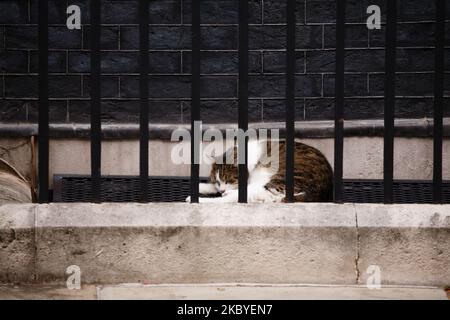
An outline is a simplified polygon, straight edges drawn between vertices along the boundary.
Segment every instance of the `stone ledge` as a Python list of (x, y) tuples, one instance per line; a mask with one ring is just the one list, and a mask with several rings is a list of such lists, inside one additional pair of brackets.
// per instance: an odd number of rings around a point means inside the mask
[(380, 266), (382, 283), (386, 285), (421, 285), (444, 286), (450, 284), (450, 206), (430, 205), (276, 204), (231, 204), (218, 206), (181, 204), (63, 204), (37, 205), (0, 205), (0, 282), (62, 282), (66, 277), (65, 270), (70, 265), (80, 266), (84, 283), (105, 283), (112, 284), (128, 282), (153, 283), (269, 283), (362, 284), (366, 282), (368, 265)]
[[(433, 137), (433, 119), (395, 119), (395, 135), (406, 137)], [(300, 121), (296, 123), (296, 136), (299, 138), (330, 138), (334, 137), (334, 121)], [(384, 132), (384, 124), (383, 120), (349, 120), (345, 121), (344, 130), (345, 136), (383, 136)], [(87, 139), (90, 135), (90, 125), (81, 123), (56, 123), (50, 125), (50, 138), (78, 138)], [(134, 123), (110, 124), (104, 123), (102, 127), (103, 139), (135, 139), (139, 138), (139, 125)], [(25, 137), (38, 135), (38, 128), (37, 124), (25, 123), (0, 123), (0, 136), (7, 137)], [(190, 131), (190, 125), (186, 124), (150, 124), (149, 127), (150, 138), (155, 139), (169, 140), (174, 129), (183, 128)], [(284, 137), (285, 133), (285, 122), (268, 122), (266, 123), (250, 123), (248, 128), (255, 128), (280, 129), (280, 137)], [(237, 128), (236, 124), (206, 124), (202, 125), (204, 129), (213, 128), (221, 130), (225, 130), (231, 128)], [(444, 118), (444, 137), (450, 137), (450, 118)]]

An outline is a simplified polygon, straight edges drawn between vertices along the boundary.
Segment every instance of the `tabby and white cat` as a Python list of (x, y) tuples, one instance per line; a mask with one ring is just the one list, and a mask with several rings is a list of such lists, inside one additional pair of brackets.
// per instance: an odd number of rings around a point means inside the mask
[[(278, 143), (278, 162), (274, 164), (261, 161), (263, 155), (270, 154), (272, 144), (268, 141), (256, 141), (248, 143), (248, 202), (285, 202), (286, 143), (282, 139)], [(295, 141), (294, 182), (294, 202), (323, 202), (332, 200), (333, 180), (332, 168), (323, 154), (315, 148)], [(237, 148), (234, 147), (234, 161), (230, 164), (224, 160), (229, 156), (230, 149), (221, 157), (224, 161), (215, 161), (212, 165), (210, 176), (210, 183), (201, 183), (199, 187), (200, 195), (209, 195), (220, 194), (220, 197), (199, 197), (199, 203), (222, 203), (238, 201), (238, 181)]]

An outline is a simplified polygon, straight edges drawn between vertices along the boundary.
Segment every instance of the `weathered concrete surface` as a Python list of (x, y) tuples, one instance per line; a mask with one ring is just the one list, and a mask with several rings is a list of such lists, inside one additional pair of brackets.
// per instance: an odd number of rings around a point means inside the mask
[(19, 205), (4, 205), (0, 206), (0, 283), (11, 282), (26, 282), (34, 280), (35, 270), (35, 254), (34, 239), (35, 231), (34, 227), (35, 223), (35, 214), (36, 206), (31, 204), (23, 204)]
[(89, 300), (196, 300), (295, 300), (299, 299), (308, 300), (318, 299), (323, 300), (349, 299), (370, 300), (374, 299), (423, 300), (447, 300), (446, 294), (443, 289), (430, 287), (385, 287), (375, 290), (371, 290), (363, 286), (338, 286), (324, 285), (320, 286), (302, 285), (240, 284), (220, 284), (152, 285), (130, 284), (100, 286), (92, 285), (83, 285), (80, 290), (70, 290), (63, 286), (51, 284), (49, 285), (0, 285), (0, 300), (14, 300), (18, 299), (37, 300), (70, 300), (74, 299)]
[(365, 283), (369, 275), (365, 272), (370, 265), (378, 265), (381, 270), (381, 279), (383, 284), (399, 284), (397, 283), (420, 285), (450, 285), (450, 206), (419, 205), (392, 205), (388, 206), (370, 205), (355, 205), (358, 219), (358, 241), (359, 251), (358, 267), (361, 273), (360, 283)]
[(65, 267), (75, 264), (81, 268), (84, 283), (119, 283), (124, 282), (177, 283), (238, 282), (289, 283), (301, 282), (322, 283), (329, 281), (336, 283), (352, 283), (354, 279), (354, 263), (356, 243), (356, 231), (354, 227), (354, 214), (351, 206), (337, 206), (331, 205), (306, 206), (286, 205), (282, 206), (260, 205), (257, 211), (254, 205), (226, 205), (212, 208), (208, 206), (180, 204), (139, 205), (135, 204), (123, 205), (102, 204), (70, 206), (51, 205), (40, 207), (37, 223), (37, 262), (36, 269), (38, 280), (49, 281), (65, 279)]
[[(26, 282), (35, 279), (39, 282), (66, 281), (66, 267), (74, 265), (80, 266), (82, 282), (114, 284), (128, 282), (156, 284), (163, 283), (266, 283), (365, 284), (368, 276), (367, 266), (376, 265), (381, 269), (381, 284), (446, 286), (450, 284), (450, 206), (428, 205), (391, 205), (277, 204), (226, 204), (218, 206), (182, 204), (88, 204), (14, 205), (0, 207), (0, 232), (4, 248), (0, 254), (0, 280)], [(21, 241), (8, 241), (18, 237)]]
[(70, 290), (66, 287), (61, 285), (47, 284), (43, 285), (0, 285), (0, 300), (97, 300), (97, 287), (94, 285), (82, 285), (81, 290)]
[(447, 300), (446, 294), (444, 290), (439, 288), (409, 287), (383, 287), (379, 289), (371, 289), (361, 286), (311, 286), (293, 285), (289, 286), (283, 285), (279, 286), (269, 285), (223, 285), (219, 286), (215, 285), (187, 285), (183, 286), (177, 285), (172, 286), (162, 285), (120, 285), (116, 286), (110, 286), (100, 287), (98, 291), (98, 300), (109, 300), (126, 299), (135, 300), (139, 299), (158, 300), (339, 300), (378, 300), (382, 299), (397, 300)]

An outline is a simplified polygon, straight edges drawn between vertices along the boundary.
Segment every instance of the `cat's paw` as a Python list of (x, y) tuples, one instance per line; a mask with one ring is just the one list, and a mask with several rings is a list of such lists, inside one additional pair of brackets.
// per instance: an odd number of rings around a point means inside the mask
[(188, 196), (185, 200), (185, 202), (190, 203), (191, 201), (191, 196)]

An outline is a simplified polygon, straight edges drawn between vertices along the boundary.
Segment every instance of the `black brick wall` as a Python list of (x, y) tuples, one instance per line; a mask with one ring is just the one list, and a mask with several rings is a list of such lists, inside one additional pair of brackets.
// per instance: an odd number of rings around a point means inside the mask
[[(184, 123), (189, 121), (191, 43), (190, 24), (191, 0), (149, 0), (151, 25), (149, 58), (151, 73), (149, 84), (151, 100), (151, 122)], [(89, 0), (49, 0), (49, 71), (50, 117), (52, 122), (89, 122)], [(38, 64), (37, 41), (37, 0), (0, 0), (0, 121), (15, 122), (33, 122), (37, 121)], [(315, 120), (332, 119), (334, 106), (335, 30), (335, 0), (297, 0), (297, 65), (296, 114), (297, 120)], [(102, 0), (102, 58), (103, 118), (105, 122), (138, 122), (139, 99), (139, 82), (137, 0)], [(238, 25), (238, 0), (202, 0), (202, 118), (207, 123), (237, 121)], [(250, 6), (249, 57), (250, 89), (249, 119), (254, 122), (284, 120), (285, 69), (285, 0), (249, 0)], [(396, 116), (406, 118), (432, 117), (434, 52), (434, 0), (399, 0), (397, 101)], [(346, 79), (345, 119), (370, 119), (383, 117), (384, 29), (369, 31), (366, 27), (366, 8), (373, 3), (381, 6), (384, 20), (385, 0), (347, 0)], [(83, 30), (68, 30), (65, 26), (66, 16), (65, 11), (68, 4), (79, 4), (82, 9)], [(450, 74), (450, 23), (446, 25), (446, 72)], [(445, 115), (450, 117), (450, 76), (445, 79)], [(446, 17), (450, 17), (450, 4)]]

